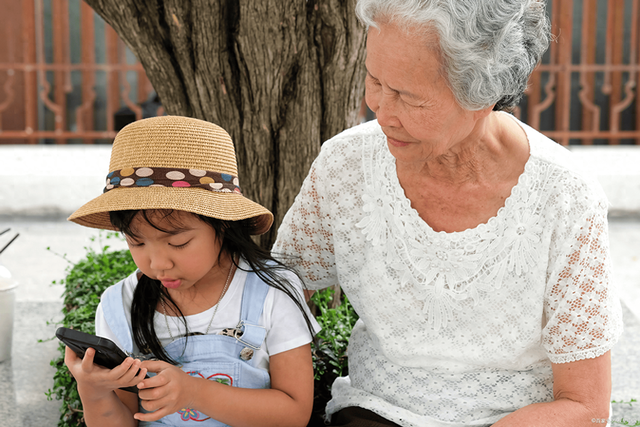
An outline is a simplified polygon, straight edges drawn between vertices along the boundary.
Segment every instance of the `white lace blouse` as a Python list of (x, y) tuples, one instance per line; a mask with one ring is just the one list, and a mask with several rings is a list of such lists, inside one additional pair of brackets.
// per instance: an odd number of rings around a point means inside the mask
[(447, 426), (490, 425), (511, 412), (532, 403), (553, 400), (551, 363), (562, 363), (597, 357), (610, 350), (622, 332), (621, 307), (612, 287), (607, 224), (607, 201), (597, 181), (577, 168), (569, 151), (519, 121), (529, 140), (531, 156), (503, 208), (485, 224), (460, 232), (434, 232), (412, 207), (397, 179), (395, 163), (379, 125), (374, 121), (347, 130), (325, 143), (279, 231), (274, 253), (293, 255), (309, 289), (322, 289), (339, 283), (360, 316), (349, 343), (349, 376), (335, 380), (327, 411), (328, 415), (350, 405), (369, 409), (402, 426)]

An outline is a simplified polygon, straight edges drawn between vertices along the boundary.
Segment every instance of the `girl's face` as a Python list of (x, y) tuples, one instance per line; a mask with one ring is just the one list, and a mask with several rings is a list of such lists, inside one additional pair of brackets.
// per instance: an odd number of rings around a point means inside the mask
[(159, 229), (152, 226), (139, 214), (135, 216), (130, 225), (132, 232), (135, 236), (126, 235), (126, 240), (133, 258), (139, 269), (149, 278), (158, 280), (168, 289), (178, 291), (189, 290), (198, 284), (199, 288), (210, 284), (221, 275), (226, 276), (227, 271), (219, 271), (218, 264), (222, 243), (211, 226), (205, 223), (193, 214), (182, 211), (174, 211), (167, 217), (161, 210), (157, 212), (148, 212), (148, 217)]

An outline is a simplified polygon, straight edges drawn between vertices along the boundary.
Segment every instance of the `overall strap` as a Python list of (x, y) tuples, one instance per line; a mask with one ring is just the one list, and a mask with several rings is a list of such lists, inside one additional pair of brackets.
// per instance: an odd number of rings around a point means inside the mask
[(120, 344), (125, 348), (122, 349), (129, 353), (133, 352), (132, 332), (126, 319), (122, 295), (122, 289), (125, 279), (110, 287), (105, 290), (101, 297), (101, 302), (105, 319), (109, 327), (117, 337)]
[(266, 335), (266, 328), (259, 325), (259, 320), (263, 310), (265, 300), (270, 286), (260, 279), (260, 277), (253, 270), (247, 274), (242, 298), (241, 311), (241, 321), (238, 327), (244, 332), (240, 338), (236, 338), (240, 343), (256, 350), (261, 347)]

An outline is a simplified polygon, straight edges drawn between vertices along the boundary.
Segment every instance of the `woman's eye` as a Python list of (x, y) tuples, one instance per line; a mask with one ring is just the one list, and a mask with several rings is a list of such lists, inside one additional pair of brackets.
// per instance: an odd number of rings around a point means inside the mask
[(380, 84), (379, 80), (367, 73), (366, 77), (366, 81), (367, 79), (369, 83), (376, 85), (380, 85)]
[(426, 103), (415, 99), (416, 98), (410, 97), (405, 97), (401, 96), (403, 103), (409, 107), (416, 108), (420, 108), (426, 105)]
[(403, 102), (410, 107), (414, 107), (415, 108), (420, 107), (416, 101), (412, 100), (407, 100), (403, 99)]
[(372, 77), (371, 82), (374, 86), (379, 86), (381, 85), (379, 81), (377, 79), (373, 79)]

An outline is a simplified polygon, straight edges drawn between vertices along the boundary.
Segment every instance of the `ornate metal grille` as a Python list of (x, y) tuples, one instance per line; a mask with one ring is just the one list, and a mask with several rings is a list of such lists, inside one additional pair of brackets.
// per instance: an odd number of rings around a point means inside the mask
[(637, 96), (637, 83), (640, 67), (638, 63), (639, 45), (638, 41), (640, 20), (638, 0), (549, 0), (547, 4), (552, 23), (552, 32), (556, 38), (543, 60), (530, 79), (530, 86), (518, 112), (523, 120), (563, 145), (574, 144), (640, 144), (640, 103)]
[(130, 121), (143, 117), (143, 103), (154, 92), (142, 68), (111, 27), (105, 24), (84, 2), (76, 0), (23, 0), (7, 4), (9, 16), (0, 17), (0, 41), (0, 134), (0, 143), (34, 143), (42, 141), (59, 143), (78, 142), (90, 143), (111, 141), (120, 127), (119, 118), (123, 116)]
[[(72, 143), (110, 142), (120, 127), (119, 114), (126, 113), (130, 120), (163, 112), (153, 96), (153, 90), (141, 66), (109, 27), (81, 0), (23, 0), (6, 3), (0, 16), (0, 143), (35, 143), (39, 142)], [(528, 123), (562, 144), (640, 144), (640, 102), (637, 96), (640, 48), (638, 28), (640, 24), (639, 0), (547, 0), (547, 6), (555, 39), (542, 62), (531, 77), (529, 90), (515, 113)]]

